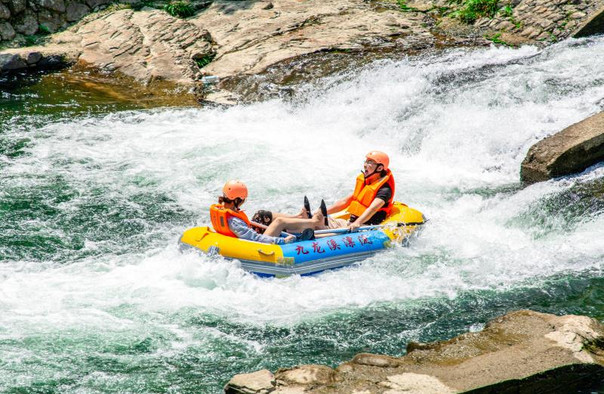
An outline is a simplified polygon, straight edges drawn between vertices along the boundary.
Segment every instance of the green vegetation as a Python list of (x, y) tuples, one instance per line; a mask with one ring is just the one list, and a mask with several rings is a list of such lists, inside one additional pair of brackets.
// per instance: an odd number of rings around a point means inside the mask
[(513, 45), (501, 39), (501, 33), (497, 33), (492, 36), (485, 35), (485, 38), (490, 41), (496, 44), (508, 46), (509, 47), (513, 47)]
[(196, 58), (195, 61), (199, 68), (202, 68), (212, 62), (216, 55), (214, 54), (208, 54), (210, 55), (205, 55), (199, 58)]
[(41, 23), (38, 27), (38, 31), (36, 34), (30, 35), (26, 35), (24, 38), (24, 46), (33, 46), (41, 44), (44, 40), (44, 37), (50, 34), (51, 34), (51, 32), (49, 28), (45, 25)]
[(43, 35), (47, 35), (52, 33), (51, 32), (49, 28), (45, 25), (43, 24), (39, 24), (38, 30), (39, 34)]
[(407, 0), (396, 0), (398, 5), (399, 5), (401, 11), (406, 12), (413, 12), (418, 11), (416, 8), (410, 7), (407, 5)]
[(164, 6), (164, 10), (169, 14), (176, 17), (185, 18), (189, 17), (195, 14), (195, 11), (190, 2), (186, 1), (172, 1)]
[(451, 1), (462, 5), (462, 7), (457, 11), (451, 14), (451, 16), (459, 18), (463, 23), (471, 24), (481, 17), (486, 17), (493, 18), (499, 10), (499, 5), (498, 0), (455, 0)]
[(506, 6), (500, 9), (499, 12), (503, 17), (512, 18), (513, 10), (513, 9), (510, 5), (506, 5)]
[(28, 35), (24, 37), (25, 41), (24, 46), (28, 47), (29, 46), (35, 46), (38, 42), (39, 36), (33, 35)]

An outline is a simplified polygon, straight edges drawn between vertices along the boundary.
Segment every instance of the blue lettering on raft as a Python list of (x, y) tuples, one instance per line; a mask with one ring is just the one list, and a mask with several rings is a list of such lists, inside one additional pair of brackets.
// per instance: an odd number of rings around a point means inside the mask
[(390, 238), (382, 231), (376, 230), (336, 235), (309, 241), (305, 241), (281, 245), (284, 258), (293, 258), (296, 264), (303, 262), (340, 256), (384, 249), (390, 243)]

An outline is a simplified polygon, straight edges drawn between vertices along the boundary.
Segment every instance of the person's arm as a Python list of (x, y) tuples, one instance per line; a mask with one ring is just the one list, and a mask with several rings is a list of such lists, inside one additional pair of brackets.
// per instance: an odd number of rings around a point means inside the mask
[(349, 206), (352, 201), (353, 195), (354, 194), (351, 194), (346, 197), (342, 199), (335, 202), (334, 204), (327, 208), (327, 212), (328, 214), (332, 214), (340, 211), (344, 209)]
[(380, 198), (376, 198), (372, 202), (368, 208), (352, 223), (348, 227), (351, 231), (355, 231), (359, 227), (367, 221), (385, 205), (385, 201)]
[(284, 238), (269, 236), (263, 234), (259, 234), (247, 225), (244, 221), (236, 217), (232, 217), (228, 219), (228, 224), (229, 228), (238, 238), (251, 241), (264, 243), (271, 244), (284, 244), (285, 240)]

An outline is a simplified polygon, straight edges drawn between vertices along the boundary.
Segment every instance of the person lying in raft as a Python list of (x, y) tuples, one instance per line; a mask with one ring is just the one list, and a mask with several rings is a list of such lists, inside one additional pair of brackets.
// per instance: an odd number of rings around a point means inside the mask
[(311, 218), (304, 219), (295, 217), (284, 217), (284, 215), (275, 218), (272, 223), (268, 226), (263, 234), (259, 234), (252, 229), (252, 224), (245, 213), (240, 208), (248, 195), (248, 190), (245, 184), (240, 181), (234, 180), (227, 182), (223, 188), (223, 196), (219, 197), (218, 204), (211, 205), (210, 210), (210, 216), (212, 224), (216, 232), (224, 235), (252, 241), (266, 243), (281, 244), (293, 242), (297, 238), (293, 235), (289, 235), (284, 238), (278, 237), (286, 226), (291, 231), (297, 231), (301, 232), (307, 228), (312, 228), (320, 224), (324, 219), (323, 215), (319, 212)]
[[(373, 225), (382, 223), (391, 212), (395, 191), (395, 183), (394, 178), (389, 168), (389, 157), (385, 152), (373, 151), (367, 154), (362, 173), (357, 177), (354, 192), (327, 208), (322, 200), (321, 207), (314, 215), (321, 214), (325, 221), (312, 228), (316, 230), (325, 229), (335, 229), (348, 227), (352, 232), (364, 225)], [(293, 221), (281, 214), (264, 210), (260, 210), (253, 216), (253, 220), (268, 226), (276, 222), (280, 224), (274, 228), (281, 230), (296, 231), (287, 224)], [(342, 211), (350, 212), (350, 220), (332, 218), (327, 215)], [(305, 209), (294, 218), (310, 217), (310, 206), (305, 196)], [(259, 233), (265, 232), (262, 228), (256, 228)]]
[(327, 217), (325, 223), (321, 228), (335, 229), (348, 227), (352, 231), (356, 231), (361, 225), (376, 225), (382, 223), (391, 212), (395, 191), (395, 183), (394, 178), (389, 168), (389, 158), (386, 153), (378, 151), (372, 151), (367, 154), (362, 173), (357, 177), (354, 192), (327, 208), (327, 214), (332, 214), (344, 210), (350, 213), (349, 220)]

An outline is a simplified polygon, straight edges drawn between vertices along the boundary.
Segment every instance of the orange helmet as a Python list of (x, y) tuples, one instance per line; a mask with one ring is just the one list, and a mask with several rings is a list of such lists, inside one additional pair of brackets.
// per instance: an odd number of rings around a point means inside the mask
[(389, 162), (389, 158), (387, 154), (383, 152), (379, 151), (370, 151), (366, 156), (367, 159), (370, 159), (374, 161), (379, 164), (383, 165), (384, 169), (384, 170), (388, 170)]
[(224, 196), (230, 200), (234, 200), (237, 198), (244, 200), (248, 197), (248, 191), (246, 185), (242, 182), (238, 180), (231, 180), (224, 184), (223, 191)]

